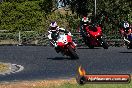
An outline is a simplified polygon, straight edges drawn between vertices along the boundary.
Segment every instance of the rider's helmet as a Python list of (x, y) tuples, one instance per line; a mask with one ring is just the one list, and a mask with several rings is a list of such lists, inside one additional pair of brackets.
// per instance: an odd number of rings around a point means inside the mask
[(123, 26), (125, 27), (123, 28), (129, 28), (129, 23), (126, 21), (125, 21)]
[(56, 31), (56, 30), (58, 26), (56, 22), (54, 21), (55, 22), (51, 22), (50, 26), (50, 30), (52, 30)]
[(88, 23), (89, 21), (87, 17), (83, 17), (81, 21), (83, 22), (81, 23), (85, 26), (89, 24)]

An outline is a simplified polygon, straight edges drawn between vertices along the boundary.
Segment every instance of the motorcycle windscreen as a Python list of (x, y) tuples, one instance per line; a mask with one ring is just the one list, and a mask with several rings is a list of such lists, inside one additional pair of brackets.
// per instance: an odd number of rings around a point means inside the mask
[(64, 46), (65, 45), (65, 41), (66, 43), (67, 41), (66, 35), (59, 35), (59, 37), (57, 41), (58, 46)]

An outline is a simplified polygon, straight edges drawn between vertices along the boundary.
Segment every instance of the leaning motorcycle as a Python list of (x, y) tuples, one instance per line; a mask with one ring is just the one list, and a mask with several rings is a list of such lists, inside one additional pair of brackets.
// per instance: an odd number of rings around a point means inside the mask
[(87, 46), (92, 49), (93, 48), (96, 46), (101, 46), (105, 49), (108, 49), (108, 45), (106, 41), (104, 39), (102, 34), (102, 30), (100, 26), (92, 27), (94, 26), (87, 26), (83, 25), (83, 27), (82, 25), (80, 31), (84, 41)]
[[(70, 56), (72, 59), (79, 59), (79, 58), (76, 52), (76, 48), (75, 50), (76, 47), (73, 42), (72, 39), (73, 38), (69, 35), (64, 33), (65, 32), (61, 32), (58, 34), (57, 41), (56, 40), (57, 47), (54, 49), (58, 49), (56, 50), (62, 53), (62, 55)], [(50, 41), (51, 44), (55, 46), (54, 43), (55, 45), (55, 41), (53, 40), (52, 42)]]

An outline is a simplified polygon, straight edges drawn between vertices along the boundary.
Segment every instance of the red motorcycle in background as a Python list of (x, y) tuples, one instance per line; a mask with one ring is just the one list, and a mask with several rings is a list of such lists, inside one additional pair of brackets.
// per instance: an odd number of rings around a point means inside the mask
[(104, 39), (102, 35), (102, 28), (99, 26), (93, 26), (95, 27), (87, 25), (82, 25), (80, 31), (84, 41), (87, 46), (92, 49), (93, 48), (96, 46), (100, 46), (101, 45), (104, 49), (108, 49), (108, 45)]
[[(57, 42), (57, 47), (62, 54), (68, 56), (69, 56), (73, 59), (79, 59), (79, 58), (75, 50), (76, 46), (74, 44), (72, 40), (72, 37), (70, 35), (63, 33), (65, 32), (60, 32), (57, 39), (56, 44)], [(53, 44), (55, 43), (51, 42), (52, 45), (55, 45)]]

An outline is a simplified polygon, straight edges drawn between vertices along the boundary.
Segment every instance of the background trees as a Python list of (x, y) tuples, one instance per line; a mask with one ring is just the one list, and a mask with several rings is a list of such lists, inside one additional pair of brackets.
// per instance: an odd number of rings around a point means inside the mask
[(94, 9), (95, 11), (94, 6), (94, 0), (72, 0), (71, 5), (71, 10), (78, 14), (79, 16), (84, 15), (86, 15), (83, 13), (91, 13), (93, 14), (91, 18), (92, 18), (93, 23), (98, 23), (102, 25), (103, 26), (103, 30), (104, 34), (112, 36), (113, 36), (113, 34), (116, 39), (118, 35), (119, 26), (121, 21), (126, 20), (130, 22), (131, 24), (132, 22), (132, 7), (131, 9), (132, 1), (130, 0), (96, 0), (97, 2), (97, 7), (96, 11), (97, 13), (95, 18), (94, 13)]
[[(68, 16), (62, 15), (60, 15), (60, 13), (53, 12), (53, 7), (54, 9), (56, 5), (53, 4), (55, 4), (55, 0), (2, 0), (4, 1), (0, 3), (0, 30), (7, 30), (12, 32), (21, 30), (22, 31), (46, 31), (47, 27), (48, 27), (50, 22), (52, 19), (56, 20), (60, 19), (58, 22), (66, 21), (62, 23), (65, 23), (70, 24), (70, 27), (74, 26), (73, 28), (77, 28), (75, 26), (75, 24), (78, 24), (79, 20), (77, 17), (76, 19), (74, 14), (74, 16), (69, 14), (66, 15)], [(132, 8), (130, 7), (132, 4), (131, 0), (97, 0), (97, 17), (100, 13), (105, 12), (106, 15), (107, 13), (109, 20), (110, 18), (110, 23), (106, 25), (109, 26), (112, 24), (112, 25), (117, 24), (121, 21), (123, 20), (127, 20), (131, 22), (132, 22)], [(75, 13), (81, 16), (81, 15), (85, 15), (85, 13), (94, 13), (94, 0), (71, 0), (70, 7), (71, 10)], [(72, 22), (73, 24), (73, 25), (71, 24)], [(118, 25), (114, 25), (116, 26)]]
[(45, 22), (43, 22), (45, 18), (45, 14), (49, 13), (51, 8), (47, 8), (50, 7), (50, 3), (48, 2), (51, 0), (43, 0), (45, 1), (39, 0), (4, 0), (4, 2), (0, 3), (0, 30), (7, 30), (12, 32), (15, 31), (20, 31), (18, 30), (25, 31), (34, 31), (43, 30), (44, 26), (45, 26)]

